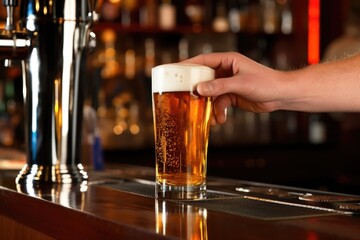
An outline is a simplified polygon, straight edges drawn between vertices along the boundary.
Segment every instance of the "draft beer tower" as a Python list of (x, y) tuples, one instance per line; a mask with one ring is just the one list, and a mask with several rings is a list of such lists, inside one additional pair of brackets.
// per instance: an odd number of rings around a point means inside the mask
[(95, 37), (91, 30), (93, 24), (98, 19), (95, 10), (96, 0), (20, 0), (20, 21), (15, 28), (13, 15), (17, 1), (3, 0), (3, 4), (7, 9), (7, 17), (5, 29), (0, 32), (0, 57), (8, 63), (15, 58), (21, 60), (24, 89), (23, 91), (25, 111), (25, 130), (27, 163), (16, 178), (17, 184), (70, 183), (86, 182), (88, 177), (81, 163), (81, 142), (84, 95), (83, 90), (86, 83), (84, 64), (87, 50), (95, 43)]

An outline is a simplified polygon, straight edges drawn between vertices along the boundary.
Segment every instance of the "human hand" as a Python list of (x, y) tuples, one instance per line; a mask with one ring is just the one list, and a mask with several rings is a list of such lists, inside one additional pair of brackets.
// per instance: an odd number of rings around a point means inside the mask
[(282, 99), (278, 96), (286, 96), (280, 92), (284, 90), (284, 85), (280, 82), (284, 73), (267, 67), (256, 62), (238, 53), (233, 52), (229, 53), (218, 53), (202, 54), (182, 62), (204, 65), (214, 69), (216, 78), (210, 81), (199, 83), (196, 89), (200, 95), (213, 97), (213, 112), (212, 125), (225, 123), (226, 119), (226, 109), (230, 106), (234, 106), (247, 111), (258, 112), (269, 112), (280, 109)]

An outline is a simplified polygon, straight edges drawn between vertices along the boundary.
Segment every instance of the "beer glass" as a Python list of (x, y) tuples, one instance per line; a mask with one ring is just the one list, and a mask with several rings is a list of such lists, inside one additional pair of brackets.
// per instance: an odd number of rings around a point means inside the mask
[(152, 71), (152, 97), (154, 126), (156, 169), (156, 181), (155, 194), (157, 198), (174, 199), (200, 199), (205, 198), (206, 190), (206, 177), (208, 141), (210, 128), (210, 117), (212, 109), (212, 101), (210, 97), (204, 97), (199, 95), (196, 91), (196, 87), (199, 82), (206, 81), (214, 79), (214, 70), (205, 66), (199, 65), (179, 63), (174, 63), (156, 66)]

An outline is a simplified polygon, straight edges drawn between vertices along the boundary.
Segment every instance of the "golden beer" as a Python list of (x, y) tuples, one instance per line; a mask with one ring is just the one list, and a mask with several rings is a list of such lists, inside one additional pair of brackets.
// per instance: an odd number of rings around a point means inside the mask
[(168, 93), (154, 93), (155, 119), (155, 142), (156, 154), (157, 182), (165, 182), (170, 185), (199, 185), (205, 183), (206, 171), (207, 150), (209, 131), (209, 121), (211, 109), (211, 99), (195, 95), (189, 92), (172, 92)]
[[(185, 67), (180, 64), (167, 64), (166, 67), (176, 65), (176, 68), (164, 72), (164, 77), (159, 76), (153, 77), (153, 103), (154, 125), (156, 164), (156, 176), (157, 196), (167, 198), (183, 198), (187, 199), (200, 198), (204, 197), (206, 186), (207, 151), (210, 126), (210, 118), (212, 106), (211, 98), (201, 96), (194, 91), (196, 84), (201, 80), (206, 80), (213, 79), (213, 69), (205, 68), (207, 74), (194, 74), (193, 72), (188, 76), (184, 76), (183, 71), (187, 72), (199, 68), (204, 71), (204, 66), (185, 65)], [(187, 81), (185, 77), (189, 77), (192, 81)], [(192, 78), (196, 78), (201, 79), (196, 81)], [(154, 86), (154, 81), (158, 84)]]

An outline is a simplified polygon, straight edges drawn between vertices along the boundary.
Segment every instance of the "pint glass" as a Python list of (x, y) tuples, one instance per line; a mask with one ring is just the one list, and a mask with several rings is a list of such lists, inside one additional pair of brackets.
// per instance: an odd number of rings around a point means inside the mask
[(206, 189), (207, 151), (210, 126), (210, 117), (212, 109), (212, 102), (210, 97), (204, 97), (199, 95), (196, 91), (196, 85), (200, 82), (214, 79), (214, 70), (210, 68), (200, 65), (178, 63), (160, 65), (152, 69), (152, 98), (155, 142), (156, 174), (156, 185), (155, 194), (157, 198), (178, 199), (201, 199), (205, 197)]

